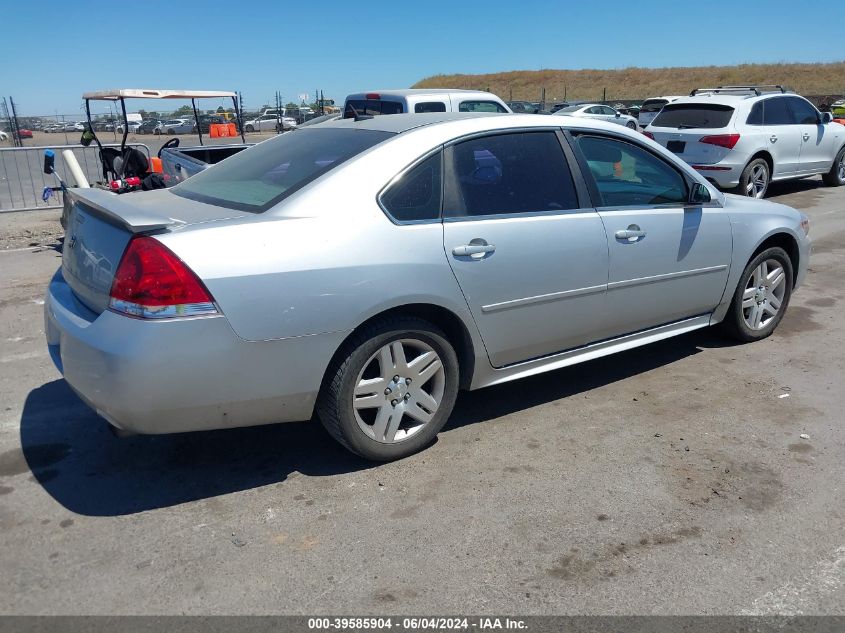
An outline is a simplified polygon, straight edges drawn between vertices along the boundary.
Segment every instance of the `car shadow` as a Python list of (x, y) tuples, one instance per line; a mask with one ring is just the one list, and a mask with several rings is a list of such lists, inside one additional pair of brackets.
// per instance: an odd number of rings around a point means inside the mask
[(812, 178), (808, 178), (770, 183), (768, 190), (766, 193), (766, 199), (777, 199), (778, 197), (788, 195), (827, 188), (824, 182), (817, 176)]
[[(317, 421), (172, 435), (115, 437), (102, 419), (83, 403), (63, 380), (53, 381), (31, 391), (25, 401), (20, 426), (22, 451), (33, 476), (56, 501), (74, 513), (91, 516), (118, 516), (161, 508), (283, 482), (294, 472), (316, 477), (355, 472), (379, 466), (352, 455), (332, 440)], [(707, 329), (561, 370), (474, 392), (462, 393), (444, 432), (496, 418), (631, 377), (700, 352), (704, 349), (732, 344)]]

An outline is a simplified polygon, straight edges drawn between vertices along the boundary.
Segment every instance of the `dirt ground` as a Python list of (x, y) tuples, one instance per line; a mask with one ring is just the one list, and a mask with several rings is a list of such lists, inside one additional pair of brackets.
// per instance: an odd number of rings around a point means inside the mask
[(59, 265), (57, 213), (0, 215), (5, 251), (0, 253), (0, 563), (3, 578), (0, 611), (5, 614), (339, 614), (461, 613), (580, 614), (845, 614), (845, 430), (841, 392), (845, 381), (845, 188), (829, 189), (814, 179), (773, 188), (771, 199), (803, 209), (811, 217), (814, 252), (806, 284), (798, 290), (776, 335), (756, 344), (736, 345), (713, 331), (702, 331), (589, 363), (460, 396), (452, 418), (434, 446), (408, 459), (380, 466), (360, 461), (336, 446), (319, 425), (307, 422), (209, 433), (118, 439), (71, 391), (51, 363), (44, 340), (42, 313), (46, 283)]

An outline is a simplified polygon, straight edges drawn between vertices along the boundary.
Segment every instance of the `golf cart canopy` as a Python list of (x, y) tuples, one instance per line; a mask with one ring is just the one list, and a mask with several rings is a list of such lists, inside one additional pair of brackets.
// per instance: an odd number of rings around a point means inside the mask
[(81, 96), (86, 100), (106, 100), (115, 101), (128, 98), (173, 99), (227, 98), (237, 98), (237, 93), (229, 91), (205, 91), (138, 89), (112, 89), (85, 93)]
[[(120, 103), (124, 121), (121, 151), (125, 150), (129, 129), (127, 117), (125, 99), (182, 99), (191, 101), (197, 131), (200, 145), (203, 145), (202, 134), (196, 100), (201, 99), (228, 98), (232, 99), (237, 124), (241, 129), (241, 138), (245, 144), (238, 101), (238, 93), (230, 91), (210, 91), (139, 89), (113, 89), (83, 93), (82, 97), (85, 102), (89, 130), (93, 134), (93, 128), (90, 110), (90, 101), (115, 101)], [(102, 147), (95, 135), (93, 137), (102, 151)]]

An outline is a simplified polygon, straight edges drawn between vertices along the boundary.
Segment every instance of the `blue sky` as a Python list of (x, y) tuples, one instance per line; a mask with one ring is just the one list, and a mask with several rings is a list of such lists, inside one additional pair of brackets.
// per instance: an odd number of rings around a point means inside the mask
[(238, 3), (231, 0), (114, 2), (79, 0), (73, 2), (4, 0), (0, 27), (0, 95), (14, 97), (21, 114), (79, 113), (82, 91), (119, 87), (241, 90), (248, 108), (271, 102), (277, 89), (287, 101), (321, 87), (326, 96), (339, 100), (352, 91), (407, 87), (423, 77), (440, 73), (474, 73), (551, 68), (605, 68), (715, 65), (757, 62), (845, 60), (845, 3), (801, 3), (773, 0), (754, 6), (739, 1), (688, 2), (684, 0), (540, 2), (486, 0), (363, 2), (299, 2), (295, 0)]

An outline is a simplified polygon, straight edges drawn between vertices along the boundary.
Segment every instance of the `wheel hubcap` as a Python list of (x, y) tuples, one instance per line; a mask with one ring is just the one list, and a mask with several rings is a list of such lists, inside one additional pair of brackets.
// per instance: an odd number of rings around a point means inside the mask
[(445, 389), (446, 379), (443, 364), (437, 353), (425, 342), (414, 339), (403, 339), (388, 343), (370, 357), (357, 377), (352, 403), (357, 423), (363, 432), (372, 439), (384, 443), (395, 443), (403, 441), (416, 434), (433, 419), (441, 403)]
[(768, 178), (767, 169), (762, 165), (757, 165), (752, 170), (746, 189), (749, 197), (761, 198), (763, 195), (766, 189)]
[(754, 330), (760, 330), (768, 326), (779, 313), (781, 309), (787, 285), (786, 275), (784, 269), (780, 263), (772, 258), (763, 262), (753, 271), (748, 280), (743, 293), (742, 303), (743, 317), (748, 327)]
[(845, 180), (845, 153), (843, 153), (840, 159), (838, 168), (838, 172), (840, 180)]

